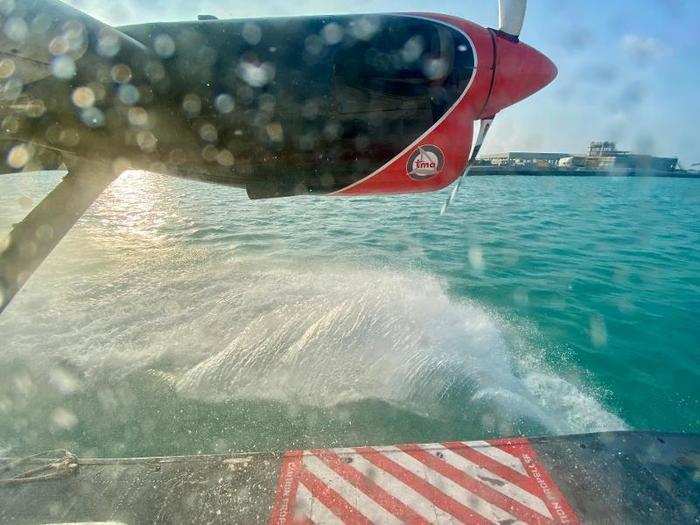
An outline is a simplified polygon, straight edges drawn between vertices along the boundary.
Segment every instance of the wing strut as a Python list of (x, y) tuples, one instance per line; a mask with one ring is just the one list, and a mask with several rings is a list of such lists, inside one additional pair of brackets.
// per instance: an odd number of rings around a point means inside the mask
[(81, 162), (65, 176), (57, 186), (19, 223), (15, 224), (5, 240), (0, 239), (0, 312), (2, 312), (40, 264), (108, 185), (117, 177), (109, 167)]
[(443, 215), (455, 198), (459, 189), (463, 178), (468, 175), (473, 163), (478, 155), (493, 121), (496, 116), (492, 116), (480, 120), (480, 124), (478, 136), (468, 162), (467, 166), (462, 174), (458, 178), (451, 193), (442, 208), (440, 214)]

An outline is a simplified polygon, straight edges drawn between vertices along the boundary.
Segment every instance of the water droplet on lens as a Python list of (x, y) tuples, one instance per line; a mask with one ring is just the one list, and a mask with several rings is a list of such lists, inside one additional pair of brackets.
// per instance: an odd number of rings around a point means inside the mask
[(176, 48), (175, 42), (169, 35), (165, 34), (160, 34), (155, 37), (154, 42), (154, 50), (160, 57), (165, 58), (169, 58), (173, 56), (175, 52)]
[(22, 18), (16, 17), (11, 17), (4, 23), (3, 31), (8, 38), (16, 42), (22, 42), (27, 38), (28, 28), (26, 22)]
[(233, 165), (234, 161), (234, 157), (229, 150), (224, 149), (219, 151), (216, 157), (217, 162), (223, 166), (229, 166)]
[(43, 101), (39, 99), (35, 99), (27, 101), (25, 108), (25, 114), (31, 118), (37, 118), (43, 115), (46, 111), (46, 107)]
[(309, 35), (305, 40), (305, 47), (306, 51), (312, 55), (319, 55), (323, 51), (324, 47), (324, 43), (323, 39), (316, 35)]
[(52, 415), (52, 419), (56, 426), (66, 430), (69, 430), (78, 424), (78, 419), (75, 414), (65, 408), (59, 407), (54, 411)]
[(131, 80), (132, 76), (131, 70), (128, 65), (122, 64), (118, 64), (111, 68), (110, 72), (111, 76), (114, 81), (122, 84), (127, 83)]
[(81, 119), (83, 123), (90, 127), (96, 128), (97, 127), (101, 127), (104, 123), (105, 118), (103, 112), (99, 109), (95, 107), (91, 107), (84, 110), (81, 114)]
[(124, 84), (119, 87), (118, 96), (121, 102), (127, 105), (132, 105), (136, 103), (140, 98), (140, 94), (137, 88), (131, 84)]
[(212, 145), (208, 143), (202, 150), (202, 155), (203, 159), (209, 162), (215, 161), (218, 154), (218, 149)]
[(53, 59), (51, 66), (52, 73), (55, 77), (63, 80), (67, 80), (73, 77), (76, 72), (75, 64), (72, 58), (66, 55), (60, 55)]
[(405, 43), (400, 52), (401, 59), (406, 63), (411, 63), (418, 59), (422, 55), (424, 48), (424, 44), (423, 39), (420, 35), (416, 35), (412, 37)]
[(71, 99), (76, 106), (84, 109), (92, 106), (95, 102), (95, 95), (91, 88), (83, 86), (77, 88), (73, 91)]
[(16, 68), (15, 63), (12, 59), (8, 58), (3, 58), (5, 59), (0, 60), (0, 79), (8, 78), (14, 74)]
[(339, 24), (335, 23), (330, 23), (325, 25), (322, 31), (322, 35), (327, 45), (333, 45), (338, 43), (342, 40), (343, 36), (343, 28)]
[(154, 151), (157, 145), (157, 139), (152, 132), (146, 130), (142, 130), (137, 133), (137, 142), (140, 148), (144, 151), (149, 153)]
[(50, 371), (49, 381), (61, 394), (66, 395), (74, 393), (80, 389), (80, 382), (76, 376), (70, 371), (61, 367), (57, 367)]
[(0, 0), (0, 11), (3, 15), (8, 16), (14, 11), (15, 7), (15, 1), (13, 0)]
[(195, 94), (187, 94), (183, 100), (182, 106), (184, 110), (188, 116), (196, 116), (200, 113), (201, 109), (201, 100), (199, 96)]
[(69, 49), (69, 43), (67, 39), (64, 35), (60, 35), (53, 38), (49, 43), (48, 49), (52, 55), (57, 56), (62, 55), (67, 53)]
[(8, 134), (12, 134), (17, 132), (20, 127), (20, 122), (18, 118), (13, 115), (5, 117), (2, 121), (1, 125), (2, 127), (2, 131)]
[(149, 79), (153, 82), (157, 82), (165, 78), (165, 70), (163, 66), (157, 62), (149, 62), (145, 68), (145, 72)]
[(266, 62), (261, 64), (257, 64), (252, 62), (243, 61), (239, 65), (238, 71), (240, 76), (246, 83), (252, 87), (262, 87), (274, 78), (275, 70), (274, 66), (270, 63)]
[(514, 303), (518, 306), (522, 307), (526, 307), (529, 303), (529, 299), (527, 290), (521, 287), (514, 290), (513, 297)]
[(22, 83), (19, 79), (13, 77), (1, 83), (0, 84), (0, 99), (9, 101), (13, 101), (19, 97), (22, 93), (24, 87)]
[(211, 142), (216, 142), (218, 135), (216, 127), (209, 123), (201, 125), (199, 132), (201, 138), (206, 141)]
[(215, 102), (215, 106), (218, 111), (223, 114), (230, 113), (235, 107), (235, 103), (233, 97), (227, 94), (221, 94), (216, 97)]
[(276, 142), (282, 142), (283, 138), (283, 129), (282, 125), (278, 122), (274, 122), (266, 125), (266, 131), (268, 136), (271, 141)]
[(602, 316), (597, 315), (591, 317), (590, 322), (590, 333), (591, 343), (596, 347), (601, 347), (607, 345), (607, 332), (605, 322)]
[(64, 145), (70, 147), (74, 147), (79, 143), (80, 139), (80, 135), (77, 130), (72, 128), (68, 128), (60, 131), (59, 138), (59, 142)]
[(8, 165), (15, 169), (19, 169), (25, 166), (31, 157), (31, 151), (27, 145), (21, 144), (13, 147), (9, 152), (7, 156), (7, 161)]
[(474, 270), (479, 271), (483, 270), (484, 266), (485, 266), (482, 249), (478, 246), (471, 246), (468, 251), (468, 258), (471, 266)]
[(49, 224), (42, 224), (37, 228), (36, 233), (36, 238), (43, 242), (49, 241), (54, 238), (55, 233), (54, 228)]
[(262, 33), (260, 27), (256, 24), (249, 22), (245, 23), (242, 31), (242, 35), (248, 44), (252, 45), (256, 45), (261, 41)]
[(350, 24), (350, 31), (353, 36), (359, 40), (369, 40), (376, 34), (379, 29), (379, 24), (377, 19), (373, 17), (362, 17), (359, 19), (353, 20)]
[(120, 174), (130, 169), (131, 167), (129, 160), (121, 157), (119, 157), (112, 162), (112, 169), (114, 174)]
[(120, 40), (118, 35), (114, 32), (110, 30), (102, 30), (98, 38), (98, 43), (97, 47), (98, 53), (102, 56), (110, 58), (115, 56), (120, 51)]
[(131, 125), (139, 127), (145, 126), (148, 122), (148, 112), (144, 108), (140, 107), (133, 107), (129, 108), (128, 115), (128, 119)]
[(443, 78), (447, 75), (449, 69), (449, 65), (447, 61), (441, 58), (429, 58), (424, 61), (423, 66), (423, 72), (427, 78), (433, 80), (437, 80)]

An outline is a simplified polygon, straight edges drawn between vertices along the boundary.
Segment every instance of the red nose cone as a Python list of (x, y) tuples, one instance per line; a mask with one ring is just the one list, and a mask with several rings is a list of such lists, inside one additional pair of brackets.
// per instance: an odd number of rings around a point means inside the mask
[(491, 116), (504, 108), (524, 99), (543, 88), (553, 81), (557, 74), (557, 68), (546, 56), (533, 48), (521, 42), (513, 42), (497, 35), (496, 40), (496, 63), (493, 88), (481, 117)]

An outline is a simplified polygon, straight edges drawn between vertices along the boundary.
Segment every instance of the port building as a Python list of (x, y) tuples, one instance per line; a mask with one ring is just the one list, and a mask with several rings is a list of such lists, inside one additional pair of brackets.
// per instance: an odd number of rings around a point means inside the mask
[(477, 165), (488, 166), (529, 168), (536, 169), (581, 169), (604, 170), (655, 171), (671, 172), (678, 168), (678, 158), (657, 157), (649, 155), (634, 154), (628, 151), (618, 150), (615, 142), (605, 141), (590, 142), (588, 153), (579, 155), (566, 153), (522, 152), (512, 152), (483, 155)]
[(618, 150), (614, 142), (606, 141), (602, 142), (590, 142), (588, 155), (575, 155), (563, 157), (556, 162), (559, 168), (587, 168), (603, 170), (616, 169), (651, 171), (673, 171), (677, 169), (678, 163), (678, 158), (658, 157), (648, 155), (634, 154), (627, 151)]
[(563, 158), (571, 156), (571, 154), (565, 153), (518, 152), (507, 152), (497, 154), (483, 155), (480, 160), (482, 164), (498, 166), (515, 166), (530, 167), (549, 168), (556, 167), (559, 161)]

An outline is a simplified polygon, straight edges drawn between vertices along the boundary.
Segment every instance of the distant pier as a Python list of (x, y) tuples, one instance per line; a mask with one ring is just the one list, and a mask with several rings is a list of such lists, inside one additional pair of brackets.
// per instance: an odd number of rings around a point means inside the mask
[(547, 168), (529, 167), (509, 166), (475, 165), (470, 169), (469, 176), (548, 176), (571, 177), (653, 177), (676, 178), (700, 178), (700, 171), (676, 170), (669, 171), (659, 170), (628, 170), (618, 169), (612, 170), (577, 168)]
[(661, 157), (618, 150), (614, 142), (591, 142), (587, 154), (531, 152), (513, 152), (485, 155), (478, 159), (471, 169), (470, 175), (513, 176), (567, 176), (590, 177), (652, 177), (693, 178), (700, 177), (700, 171), (681, 169), (676, 157)]

